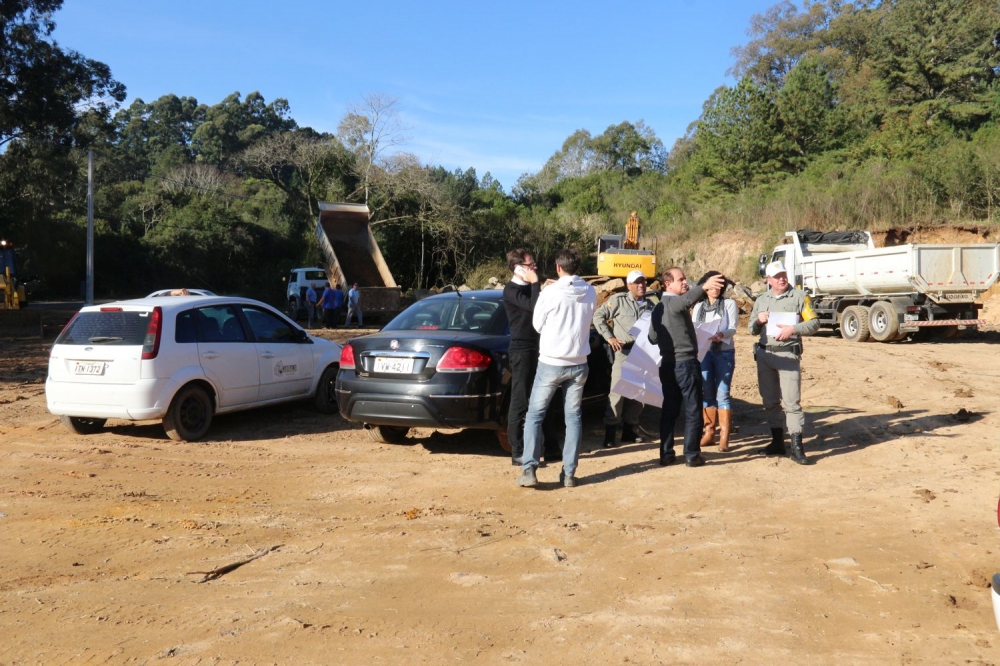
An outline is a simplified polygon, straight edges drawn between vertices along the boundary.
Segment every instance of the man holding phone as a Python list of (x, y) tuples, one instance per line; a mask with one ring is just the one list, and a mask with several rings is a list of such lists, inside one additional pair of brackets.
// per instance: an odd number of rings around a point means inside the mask
[[(532, 325), (532, 317), (541, 287), (533, 254), (521, 248), (516, 248), (507, 253), (508, 265), (513, 274), (512, 279), (504, 286), (503, 301), (509, 324), (511, 339), (508, 352), (508, 361), (511, 374), (510, 397), (507, 424), (507, 435), (511, 447), (512, 465), (521, 466), (524, 447), (524, 427), (531, 390), (537, 368), (539, 352), (539, 334)], [(553, 439), (547, 432), (545, 439), (545, 460), (558, 458)]]

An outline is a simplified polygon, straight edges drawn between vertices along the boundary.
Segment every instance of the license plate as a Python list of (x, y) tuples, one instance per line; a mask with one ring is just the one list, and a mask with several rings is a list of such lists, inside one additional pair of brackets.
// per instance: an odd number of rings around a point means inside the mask
[(406, 374), (411, 374), (413, 370), (413, 358), (375, 357), (374, 372), (379, 373)]
[(904, 321), (916, 321), (920, 318), (918, 314), (904, 314)]
[(75, 362), (74, 374), (79, 375), (103, 375), (105, 370), (106, 364), (103, 362)]

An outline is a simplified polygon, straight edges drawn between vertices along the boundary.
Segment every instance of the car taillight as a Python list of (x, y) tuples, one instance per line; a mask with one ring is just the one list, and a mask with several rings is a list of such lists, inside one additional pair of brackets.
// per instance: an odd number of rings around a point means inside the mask
[(340, 369), (345, 370), (354, 370), (356, 366), (354, 352), (352, 345), (348, 344), (342, 348), (340, 360)]
[(444, 353), (437, 365), (437, 371), (454, 372), (470, 372), (484, 370), (489, 366), (491, 359), (489, 355), (475, 350), (462, 347), (452, 346)]
[(153, 308), (150, 314), (150, 318), (147, 327), (143, 345), (141, 358), (144, 360), (154, 359), (158, 353), (160, 343), (162, 324), (162, 308), (158, 306)]

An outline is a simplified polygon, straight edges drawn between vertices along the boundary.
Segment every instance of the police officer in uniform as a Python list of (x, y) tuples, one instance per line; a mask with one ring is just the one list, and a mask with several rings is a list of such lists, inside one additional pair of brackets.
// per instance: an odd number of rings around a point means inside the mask
[[(635, 342), (629, 331), (642, 314), (652, 310), (653, 305), (645, 296), (647, 279), (641, 271), (633, 270), (626, 276), (627, 292), (614, 294), (596, 310), (593, 319), (594, 326), (614, 352), (611, 380), (611, 388), (621, 379), (622, 368)], [(622, 443), (640, 443), (645, 441), (640, 433), (639, 421), (643, 407), (643, 403), (610, 391), (604, 419), (606, 430), (603, 448), (614, 447), (618, 423), (624, 422), (621, 439)]]
[[(756, 299), (750, 318), (750, 333), (761, 337), (754, 347), (759, 389), (772, 434), (772, 441), (762, 452), (766, 455), (786, 455), (781, 422), (782, 409), (791, 444), (790, 458), (798, 464), (808, 465), (814, 462), (805, 456), (802, 443), (804, 416), (800, 405), (801, 383), (800, 360), (802, 352), (801, 336), (814, 335), (821, 325), (812, 309), (808, 295), (803, 291), (790, 286), (786, 269), (779, 260), (767, 265), (766, 273), (769, 290)], [(771, 313), (795, 313), (797, 323), (793, 325), (781, 324), (774, 335), (768, 335), (767, 324)]]

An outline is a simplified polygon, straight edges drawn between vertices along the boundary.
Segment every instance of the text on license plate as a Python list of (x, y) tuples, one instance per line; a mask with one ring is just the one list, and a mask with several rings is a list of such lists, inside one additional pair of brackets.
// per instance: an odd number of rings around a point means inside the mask
[(76, 362), (74, 372), (77, 375), (103, 375), (105, 370), (106, 364), (103, 362)]
[(904, 321), (918, 321), (919, 319), (919, 315), (917, 314), (905, 314), (904, 317)]
[(384, 357), (375, 357), (374, 372), (381, 373), (410, 374), (413, 370), (413, 358)]

